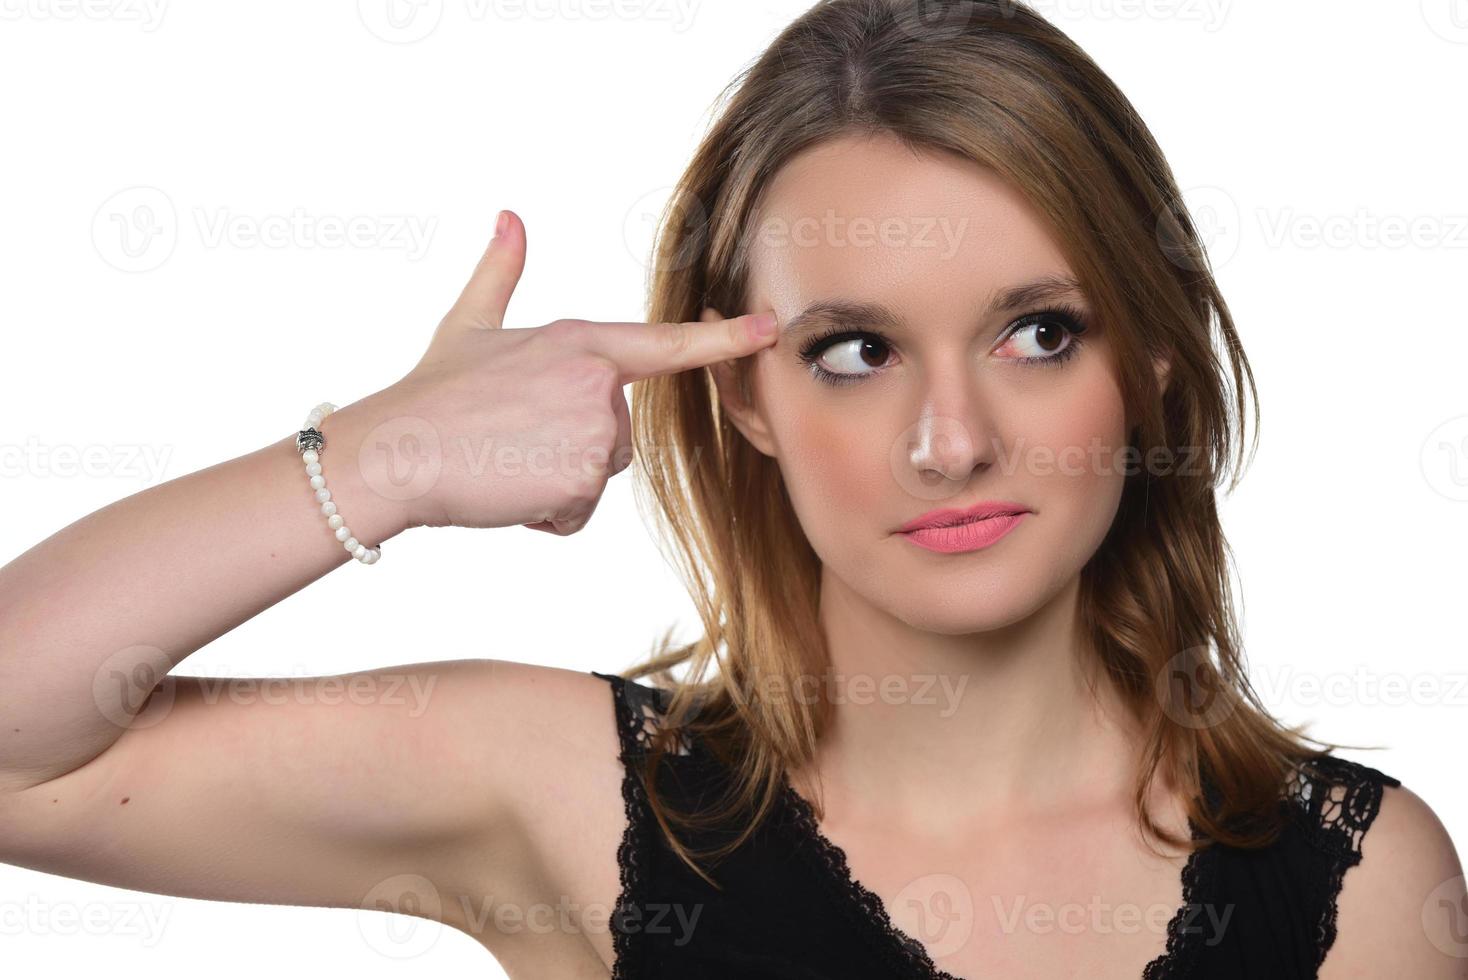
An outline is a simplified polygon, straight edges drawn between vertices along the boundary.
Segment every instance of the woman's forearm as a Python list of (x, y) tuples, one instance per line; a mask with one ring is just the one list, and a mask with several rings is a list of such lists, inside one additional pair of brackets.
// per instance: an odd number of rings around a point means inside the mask
[[(127, 496), (59, 530), (0, 569), (0, 789), (23, 788), (71, 771), (100, 754), (121, 735), (150, 685), (188, 655), (340, 565), (354, 561), (334, 537), (309, 484), (292, 433), (267, 447)], [(388, 485), (360, 469), (358, 448), (376, 423), (370, 398), (334, 411), (321, 426), (327, 443), (321, 459), (327, 487), (355, 538), (373, 546), (406, 528), (405, 506), (371, 489)]]

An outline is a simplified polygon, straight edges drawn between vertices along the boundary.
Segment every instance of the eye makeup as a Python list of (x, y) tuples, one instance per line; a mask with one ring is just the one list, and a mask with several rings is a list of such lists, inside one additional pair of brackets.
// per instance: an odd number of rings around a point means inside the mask
[[(1020, 364), (1037, 366), (1060, 367), (1076, 355), (1083, 344), (1082, 336), (1090, 327), (1090, 317), (1078, 306), (1064, 301), (1051, 304), (1023, 315), (1008, 327), (1000, 346), (1005, 346), (1026, 331), (1037, 331), (1056, 326), (1063, 331), (1064, 346), (1043, 354), (1018, 356), (1006, 358)], [(853, 344), (859, 357), (864, 358), (874, 353), (879, 357), (894, 346), (881, 331), (844, 329), (837, 326), (808, 338), (799, 350), (797, 356), (817, 380), (832, 386), (850, 385), (881, 373), (881, 367), (870, 373), (846, 373), (831, 370), (821, 362), (826, 352), (842, 344)]]

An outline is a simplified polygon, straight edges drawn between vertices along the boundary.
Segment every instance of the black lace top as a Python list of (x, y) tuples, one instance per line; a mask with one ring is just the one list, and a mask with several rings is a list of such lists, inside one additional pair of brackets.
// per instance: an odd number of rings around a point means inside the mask
[[(619, 735), (627, 825), (617, 854), (622, 889), (611, 921), (616, 959), (612, 980), (963, 980), (937, 968), (923, 945), (892, 924), (881, 899), (852, 877), (843, 850), (822, 834), (810, 805), (786, 780), (777, 809), (736, 852), (709, 870), (722, 891), (700, 878), (667, 847), (636, 770), (671, 692), (614, 675), (591, 671), (609, 683)], [(1329, 756), (1295, 778), (1287, 793), (1295, 817), (1272, 845), (1252, 851), (1212, 844), (1190, 854), (1182, 872), (1184, 902), (1168, 923), (1165, 951), (1145, 967), (1141, 980), (1212, 980), (1216, 978), (1313, 978), (1335, 938), (1336, 901), (1345, 871), (1360, 861), (1362, 839), (1377, 814), (1384, 788), (1400, 781), (1364, 764)], [(684, 739), (658, 770), (658, 792), (680, 809), (693, 809), (719, 791), (727, 772), (694, 740)], [(701, 848), (732, 839), (682, 831), (683, 839)]]

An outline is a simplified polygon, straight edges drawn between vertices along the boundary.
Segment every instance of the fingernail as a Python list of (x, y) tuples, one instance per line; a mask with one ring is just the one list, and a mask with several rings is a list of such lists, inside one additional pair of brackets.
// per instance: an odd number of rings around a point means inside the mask
[(502, 237), (508, 228), (509, 220), (508, 211), (502, 210), (498, 214), (494, 238)]
[(777, 318), (775, 314), (771, 312), (758, 315), (753, 322), (753, 327), (755, 332), (758, 336), (766, 337), (776, 332)]

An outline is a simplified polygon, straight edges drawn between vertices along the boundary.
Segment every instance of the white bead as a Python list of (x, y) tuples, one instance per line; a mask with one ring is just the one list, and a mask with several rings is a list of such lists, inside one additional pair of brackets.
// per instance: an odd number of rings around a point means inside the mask
[[(336, 503), (332, 500), (320, 462), (320, 452), (314, 449), (305, 449), (300, 455), (310, 484), (320, 505), (321, 512), (326, 518), (328, 527), (347, 552), (355, 559), (364, 564), (373, 564), (380, 559), (380, 550), (365, 545), (355, 538), (339, 513)], [(310, 412), (304, 427), (318, 428), (324, 419), (336, 410), (338, 406), (324, 401)]]

